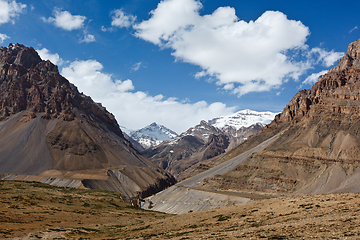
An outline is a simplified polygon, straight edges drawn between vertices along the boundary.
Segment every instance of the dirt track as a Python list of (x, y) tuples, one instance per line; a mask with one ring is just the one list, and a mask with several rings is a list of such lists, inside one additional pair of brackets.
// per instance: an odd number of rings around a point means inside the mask
[(201, 211), (214, 208), (221, 207), (238, 203), (242, 203), (250, 201), (250, 199), (237, 196), (230, 195), (223, 193), (219, 193), (200, 191), (192, 188), (201, 183), (206, 178), (219, 174), (223, 174), (230, 171), (254, 153), (262, 150), (276, 139), (281, 133), (276, 135), (248, 151), (235, 157), (232, 159), (206, 171), (180, 182), (173, 186), (155, 195), (148, 198), (143, 208), (173, 214), (183, 214), (192, 211)]
[(178, 186), (187, 187), (191, 188), (202, 182), (205, 178), (219, 174), (223, 174), (228, 172), (235, 168), (236, 166), (249, 157), (254, 153), (258, 152), (260, 151), (273, 142), (276, 138), (282, 134), (283, 133), (279, 133), (255, 147), (221, 164), (201, 173), (187, 179), (176, 184)]

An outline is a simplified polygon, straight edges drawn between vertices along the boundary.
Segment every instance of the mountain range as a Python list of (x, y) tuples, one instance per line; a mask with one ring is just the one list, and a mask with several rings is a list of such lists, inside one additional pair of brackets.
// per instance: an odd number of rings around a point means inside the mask
[(208, 121), (202, 121), (197, 125), (191, 128), (170, 140), (162, 142), (160, 145), (145, 150), (142, 154), (164, 169), (170, 172), (179, 179), (182, 179), (182, 172), (195, 164), (211, 158), (215, 157), (228, 151), (235, 147), (252, 135), (259, 131), (274, 118), (275, 113), (267, 112), (259, 112), (248, 110), (243, 110), (231, 115), (219, 117)]
[(106, 110), (101, 104), (95, 102), (89, 97), (79, 92), (76, 87), (59, 74), (58, 68), (49, 61), (43, 61), (34, 49), (18, 44), (0, 48), (0, 174), (15, 174), (14, 177), (22, 178), (17, 175), (37, 175), (40, 181), (49, 181), (54, 178), (78, 181), (80, 186), (84, 187), (120, 191), (126, 197), (147, 196), (174, 183), (175, 179), (169, 174), (149, 161), (135, 150), (130, 142), (126, 140), (113, 115)]

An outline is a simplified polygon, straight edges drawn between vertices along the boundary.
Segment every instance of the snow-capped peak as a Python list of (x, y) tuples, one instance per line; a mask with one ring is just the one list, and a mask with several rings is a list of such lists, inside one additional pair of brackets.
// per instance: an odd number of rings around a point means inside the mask
[(155, 122), (143, 128), (136, 131), (132, 131), (130, 132), (130, 136), (137, 141), (144, 147), (147, 148), (158, 145), (159, 144), (164, 141), (173, 139), (173, 138), (177, 136), (177, 133), (169, 129), (162, 125), (159, 125)]
[(258, 112), (247, 109), (246, 110), (242, 110), (235, 113), (231, 115), (218, 117), (211, 120), (209, 120), (209, 124), (216, 127), (220, 129), (223, 129), (227, 127), (233, 127), (237, 130), (238, 130), (243, 127), (248, 127), (255, 124), (260, 124), (264, 126), (270, 123), (274, 118), (277, 113), (268, 112)]

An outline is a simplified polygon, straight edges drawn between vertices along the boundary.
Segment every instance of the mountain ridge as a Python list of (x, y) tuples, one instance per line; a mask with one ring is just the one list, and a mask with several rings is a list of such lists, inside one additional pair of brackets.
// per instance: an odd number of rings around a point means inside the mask
[[(59, 74), (57, 66), (48, 61), (43, 61), (34, 49), (20, 44), (10, 44), (9, 47), (0, 47), (0, 89), (2, 93), (0, 99), (0, 172), (4, 174), (27, 174), (34, 175), (55, 170), (63, 176), (69, 172), (86, 171), (98, 171), (98, 175), (105, 173), (101, 178), (106, 180), (102, 185), (107, 188), (111, 182), (125, 188), (129, 187), (129, 191), (122, 192), (133, 196), (150, 194), (170, 185), (175, 182), (171, 175), (157, 167), (137, 152), (125, 138), (114, 116), (110, 113), (100, 104), (94, 102), (91, 98), (80, 93), (75, 86)], [(114, 179), (107, 175), (105, 170), (119, 171), (119, 176), (126, 175), (131, 180)], [(137, 186), (135, 192), (133, 186)]]
[(360, 151), (360, 135), (359, 131), (360, 125), (360, 39), (348, 45), (348, 50), (338, 64), (324, 75), (309, 89), (299, 91), (284, 108), (283, 112), (277, 115), (271, 123), (238, 147), (224, 156), (222, 161), (225, 161), (275, 135), (282, 131), (285, 131), (279, 138), (266, 148), (250, 157), (240, 164), (233, 170), (227, 173), (207, 179), (202, 189), (215, 189), (278, 194), (316, 194), (338, 192), (356, 192), (360, 191), (357, 183), (360, 178), (360, 163), (358, 158)]
[(165, 141), (155, 147), (146, 150), (142, 153), (154, 162), (159, 166), (169, 171), (179, 179), (183, 179), (182, 172), (187, 169), (188, 171), (193, 166), (201, 162), (220, 155), (232, 149), (253, 134), (262, 129), (263, 125), (269, 123), (276, 114), (269, 112), (259, 112), (248, 110), (243, 110), (228, 116), (215, 118), (208, 121), (203, 120), (197, 125), (188, 129), (188, 130), (175, 137), (171, 140)]

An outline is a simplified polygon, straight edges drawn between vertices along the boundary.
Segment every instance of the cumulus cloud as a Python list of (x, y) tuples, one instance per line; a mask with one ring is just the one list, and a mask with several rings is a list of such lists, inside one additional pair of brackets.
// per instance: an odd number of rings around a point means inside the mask
[(318, 81), (319, 77), (326, 74), (328, 70), (323, 70), (325, 71), (322, 71), (318, 73), (314, 73), (307, 77), (302, 83), (304, 85), (309, 84), (307, 85), (312, 85)]
[(65, 62), (60, 58), (59, 54), (55, 53), (55, 54), (50, 53), (50, 51), (48, 49), (44, 48), (42, 49), (40, 49), (36, 50), (39, 55), (40, 56), (42, 60), (49, 60), (54, 64), (60, 66)]
[(11, 22), (14, 24), (14, 18), (17, 18), (21, 12), (22, 13), (23, 13), (26, 7), (26, 4), (18, 3), (14, 0), (15, 1), (5, 0), (0, 0), (0, 24)]
[(173, 50), (172, 55), (178, 60), (199, 66), (203, 69), (195, 77), (206, 77), (218, 80), (217, 84), (229, 91), (241, 95), (251, 92), (267, 91), (278, 87), (291, 78), (296, 80), (315, 64), (320, 62), (327, 66), (335, 60), (341, 54), (333, 52), (328, 53), (322, 49), (317, 54), (316, 59), (312, 59), (314, 54), (306, 54), (310, 51), (305, 43), (310, 33), (309, 29), (302, 22), (288, 19), (286, 15), (280, 12), (272, 11), (267, 11), (254, 21), (246, 22), (238, 18), (233, 7), (220, 7), (211, 14), (201, 16), (202, 3), (198, 0), (162, 0), (150, 14), (150, 18), (138, 24), (134, 24), (135, 36), (164, 48), (169, 48)]
[(108, 110), (114, 114), (120, 125), (125, 126), (130, 129), (136, 129), (141, 128), (155, 121), (168, 127), (180, 133), (197, 124), (203, 119), (206, 120), (222, 115), (227, 115), (233, 113), (236, 109), (233, 107), (228, 107), (224, 104), (219, 102), (209, 104), (203, 100), (195, 103), (188, 103), (182, 102), (174, 98), (166, 98), (162, 95), (151, 96), (147, 93), (140, 91), (135, 91), (135, 88), (131, 80), (117, 80), (110, 74), (102, 72), (103, 65), (95, 60), (88, 60), (86, 61), (74, 61), (68, 66), (63, 68), (61, 72), (64, 77), (77, 86), (79, 90), (85, 94), (90, 96), (97, 102), (101, 102)]
[(45, 22), (52, 23), (57, 27), (61, 28), (65, 30), (70, 31), (83, 28), (85, 19), (87, 18), (85, 16), (77, 15), (73, 15), (69, 12), (67, 11), (63, 11), (57, 8), (53, 10), (53, 16), (55, 17), (44, 18), (43, 16), (42, 20)]
[(11, 38), (5, 34), (1, 34), (0, 32), (0, 43), (3, 43), (5, 40)]
[(136, 18), (136, 16), (131, 15), (127, 14), (121, 9), (117, 9), (113, 11), (112, 10), (111, 16), (112, 14), (112, 20), (111, 25), (115, 27), (123, 28), (123, 27), (127, 28), (131, 26), (135, 22)]
[(94, 35), (87, 33), (87, 31), (84, 31), (84, 36), (81, 40), (80, 38), (80, 42), (91, 43), (91, 42), (95, 42), (96, 40)]

